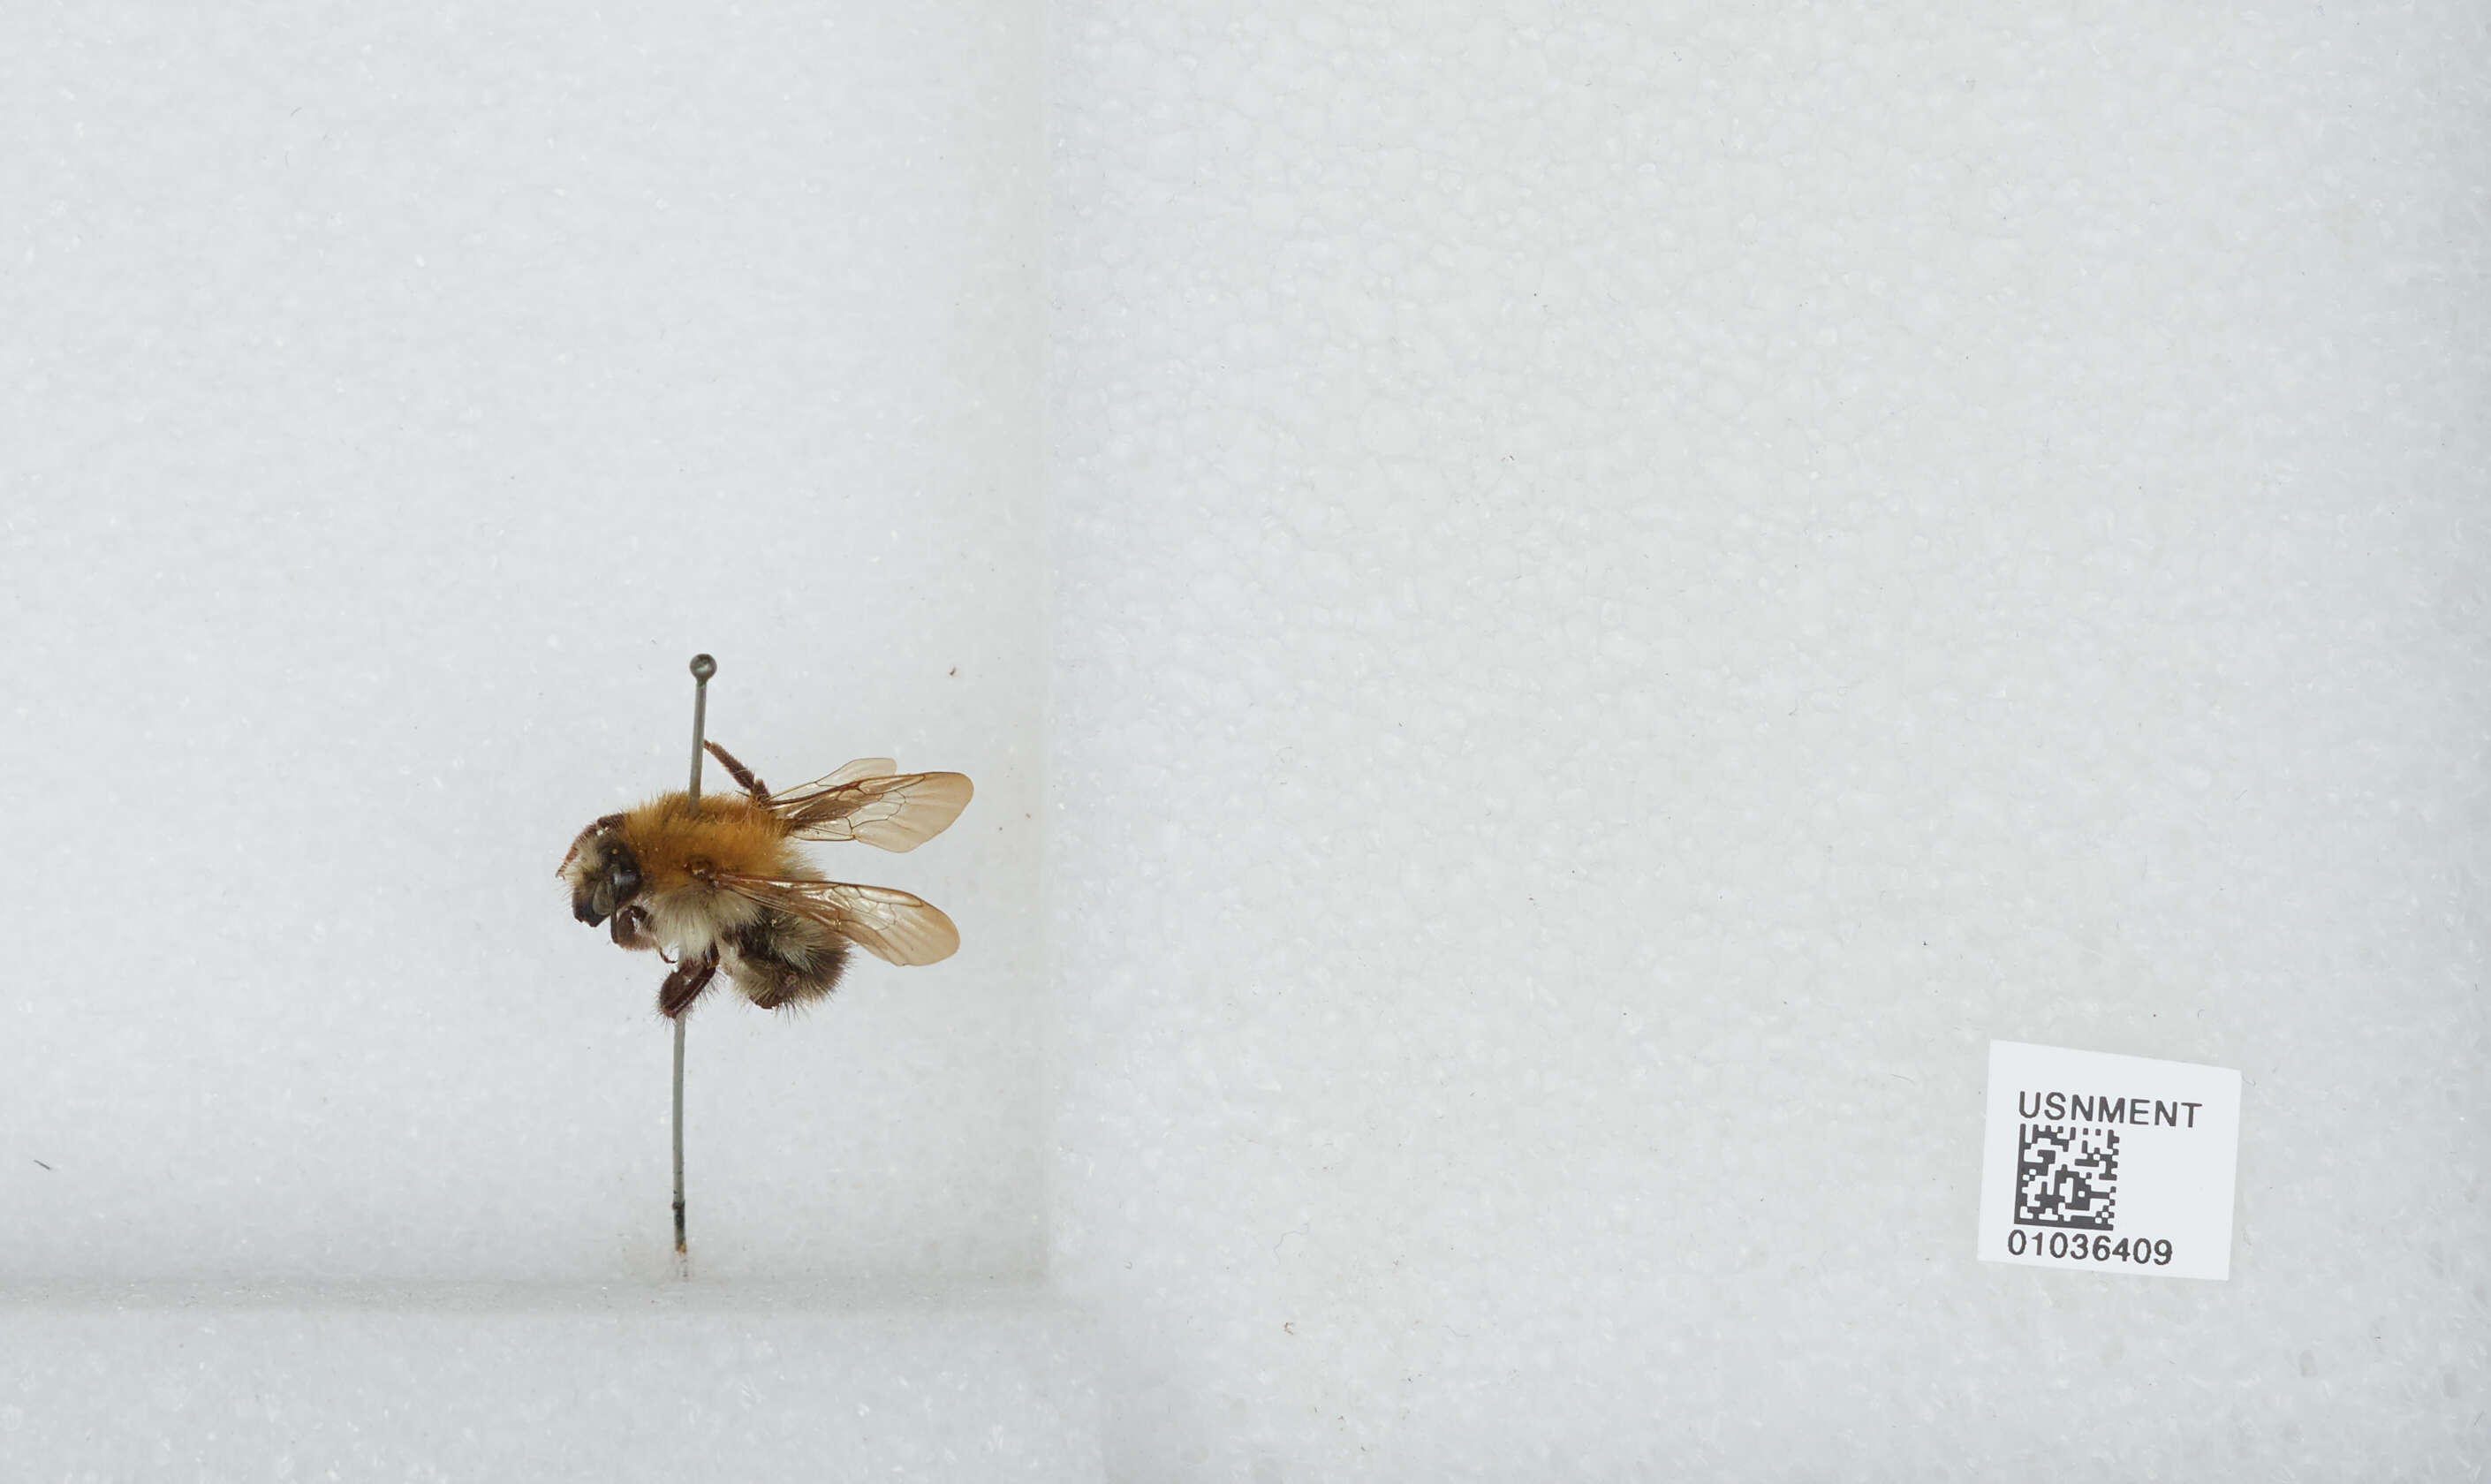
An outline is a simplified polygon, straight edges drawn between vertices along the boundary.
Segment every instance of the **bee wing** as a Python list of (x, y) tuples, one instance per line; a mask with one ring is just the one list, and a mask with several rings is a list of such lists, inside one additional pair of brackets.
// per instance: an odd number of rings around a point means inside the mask
[[(865, 777), (834, 784), (816, 785), (773, 798), (770, 805), (797, 839), (827, 841), (858, 840), (893, 852), (907, 852), (943, 831), (955, 820), (972, 797), (974, 787), (965, 775), (955, 772), (930, 772), (892, 776)], [(888, 760), (865, 760), (890, 768)]]
[(764, 905), (812, 919), (894, 965), (910, 966), (936, 963), (952, 955), (960, 944), (956, 927), (944, 913), (912, 894), (895, 888), (805, 879), (768, 878), (716, 872), (707, 879), (714, 885)]
[(829, 790), (859, 779), (891, 774), (895, 771), (895, 760), (888, 758), (865, 758), (852, 761), (835, 771), (809, 783), (782, 791), (774, 798), (782, 800), (806, 796)]

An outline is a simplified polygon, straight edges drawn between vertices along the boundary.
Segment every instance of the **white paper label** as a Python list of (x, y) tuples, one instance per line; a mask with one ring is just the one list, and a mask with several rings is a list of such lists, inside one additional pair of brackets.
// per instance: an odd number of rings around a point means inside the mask
[(1991, 1043), (1978, 1250), (1980, 1260), (2162, 1276), (2227, 1279), (2229, 1271), (2241, 1087), (2239, 1072), (2215, 1067), (2010, 1042)]

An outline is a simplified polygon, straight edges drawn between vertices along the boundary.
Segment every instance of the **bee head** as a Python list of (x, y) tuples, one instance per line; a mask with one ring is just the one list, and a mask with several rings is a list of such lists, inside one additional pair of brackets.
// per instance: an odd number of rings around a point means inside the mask
[(587, 925), (596, 926), (620, 908), (629, 904), (640, 891), (641, 878), (636, 858), (622, 838), (620, 814), (595, 821), (575, 838), (557, 873), (571, 888), (574, 917)]

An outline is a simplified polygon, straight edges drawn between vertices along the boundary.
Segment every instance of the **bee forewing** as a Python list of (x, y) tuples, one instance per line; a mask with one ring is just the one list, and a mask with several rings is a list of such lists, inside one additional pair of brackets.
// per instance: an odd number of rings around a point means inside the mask
[(788, 824), (790, 834), (799, 839), (829, 841), (858, 840), (891, 852), (906, 852), (940, 833), (957, 818), (974, 794), (970, 779), (953, 771), (857, 779), (810, 796), (774, 799), (772, 806)]
[(809, 783), (783, 791), (777, 797), (782, 799), (806, 797), (861, 779), (891, 774), (896, 770), (895, 760), (889, 758), (865, 758), (852, 761), (835, 771)]

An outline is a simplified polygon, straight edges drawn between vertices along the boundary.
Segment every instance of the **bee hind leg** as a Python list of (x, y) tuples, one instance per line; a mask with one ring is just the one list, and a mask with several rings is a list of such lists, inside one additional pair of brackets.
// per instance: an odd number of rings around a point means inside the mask
[(658, 1006), (661, 1014), (670, 1019), (680, 1017), (711, 984), (718, 966), (718, 952), (714, 946), (697, 957), (688, 957), (669, 974), (659, 990)]

